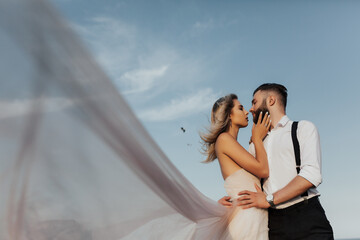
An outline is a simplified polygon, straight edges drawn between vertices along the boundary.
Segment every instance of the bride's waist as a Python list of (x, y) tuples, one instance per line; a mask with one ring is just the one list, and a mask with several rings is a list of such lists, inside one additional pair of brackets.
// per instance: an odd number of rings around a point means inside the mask
[(250, 182), (247, 178), (247, 181), (243, 181), (243, 179), (238, 179), (231, 181), (225, 181), (224, 184), (224, 188), (227, 190), (249, 190), (253, 191), (256, 190), (255, 185), (259, 186), (259, 187), (261, 186), (260, 181), (260, 180), (256, 178), (257, 179), (252, 179)]
[(256, 192), (256, 189), (253, 183), (252, 186), (236, 187), (225, 187), (226, 193), (227, 191), (228, 196), (232, 197), (230, 198), (238, 197), (239, 192), (247, 190), (249, 191)]
[(242, 181), (224, 182), (224, 186), (227, 190), (227, 188), (236, 189), (243, 189), (254, 188), (255, 190), (255, 184), (259, 186), (260, 186), (260, 181), (258, 180), (254, 180), (252, 181)]

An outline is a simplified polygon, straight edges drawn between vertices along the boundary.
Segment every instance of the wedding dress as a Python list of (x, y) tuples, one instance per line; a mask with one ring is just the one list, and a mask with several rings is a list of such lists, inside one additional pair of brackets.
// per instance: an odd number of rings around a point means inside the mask
[[(256, 227), (262, 233), (267, 225), (264, 212), (253, 209), (236, 213), (237, 209), (229, 210), (203, 195), (176, 169), (149, 135), (103, 71), (87, 52), (69, 27), (45, 0), (0, 0), (0, 70), (1, 74), (0, 105), (0, 240), (108, 240), (131, 239), (240, 239), (241, 234)], [(234, 195), (237, 182), (247, 181), (243, 171), (227, 178), (226, 185), (230, 195)], [(240, 235), (233, 236), (235, 229)]]
[[(268, 217), (267, 210), (255, 208), (245, 209), (245, 210), (237, 206), (235, 210), (232, 214), (233, 214), (229, 223), (229, 230), (230, 234), (234, 239), (253, 240), (253, 239), (260, 240), (268, 240)], [(243, 169), (241, 169), (228, 176), (225, 180), (224, 186), (227, 192), (228, 196), (230, 196), (233, 201), (239, 197), (238, 193), (243, 190), (248, 190), (256, 192), (254, 184), (260, 185), (259, 179), (255, 176)]]

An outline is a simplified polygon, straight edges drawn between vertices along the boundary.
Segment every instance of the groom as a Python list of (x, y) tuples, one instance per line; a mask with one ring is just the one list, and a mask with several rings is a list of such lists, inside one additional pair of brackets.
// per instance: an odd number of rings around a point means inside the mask
[[(269, 240), (279, 239), (283, 240), (290, 239), (302, 239), (311, 240), (334, 239), (332, 228), (318, 199), (319, 193), (316, 188), (322, 182), (321, 171), (321, 154), (319, 137), (317, 129), (314, 124), (308, 121), (300, 121), (296, 131), (296, 126), (292, 126), (293, 122), (286, 116), (287, 90), (283, 85), (273, 83), (260, 85), (253, 93), (252, 107), (250, 111), (253, 115), (255, 123), (261, 111), (270, 113), (271, 119), (272, 129), (263, 142), (267, 152), (269, 167), (269, 177), (263, 180), (263, 193), (257, 185), (257, 192), (245, 191), (240, 192), (241, 197), (238, 200), (237, 205), (246, 208), (256, 207), (261, 208), (268, 208), (269, 216)], [(229, 206), (228, 197), (224, 197), (218, 201), (225, 206)], [(252, 155), (255, 155), (254, 145), (250, 144), (249, 150)], [(295, 153), (296, 151), (300, 162), (297, 170)], [(295, 147), (297, 138), (299, 146)], [(296, 132), (295, 141), (293, 138)]]

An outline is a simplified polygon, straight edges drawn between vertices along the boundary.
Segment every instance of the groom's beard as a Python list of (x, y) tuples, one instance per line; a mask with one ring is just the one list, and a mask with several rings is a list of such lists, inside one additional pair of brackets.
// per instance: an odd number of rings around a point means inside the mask
[(253, 118), (253, 122), (256, 123), (257, 123), (259, 118), (260, 112), (264, 112), (263, 113), (262, 117), (265, 117), (263, 116), (267, 113), (266, 112), (270, 113), (266, 105), (265, 99), (262, 104), (255, 112), (255, 116)]

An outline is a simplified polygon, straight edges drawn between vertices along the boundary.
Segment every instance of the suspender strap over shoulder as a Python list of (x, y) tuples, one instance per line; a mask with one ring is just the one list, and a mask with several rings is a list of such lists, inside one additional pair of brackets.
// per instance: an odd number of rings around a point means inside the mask
[[(298, 122), (296, 121), (294, 121), (292, 125), (291, 133), (293, 144), (295, 156), (296, 164), (297, 173), (299, 174), (300, 170), (301, 163), (300, 152), (300, 146), (298, 141), (297, 134)], [(308, 195), (307, 191), (300, 196), (304, 197), (308, 196)]]
[(299, 174), (300, 170), (301, 163), (300, 154), (300, 148), (299, 143), (297, 137), (297, 132), (298, 122), (293, 122), (292, 127), (292, 134), (291, 132), (293, 144), (295, 156), (296, 164), (297, 173)]

